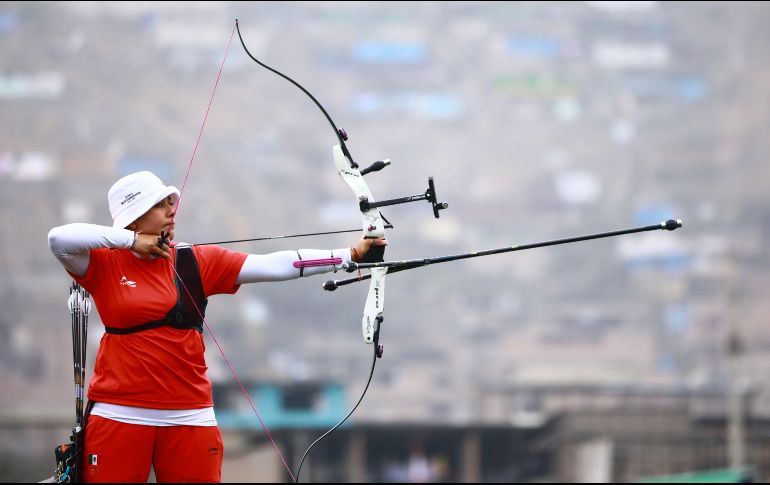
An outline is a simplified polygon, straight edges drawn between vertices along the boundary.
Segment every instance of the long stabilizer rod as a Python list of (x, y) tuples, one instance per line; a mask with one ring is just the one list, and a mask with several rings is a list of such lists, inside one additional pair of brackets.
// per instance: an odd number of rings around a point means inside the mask
[[(675, 220), (671, 219), (662, 223), (635, 228), (607, 232), (547, 241), (516, 246), (512, 246), (487, 250), (439, 257), (375, 263), (345, 263), (342, 268), (349, 272), (353, 272), (363, 269), (382, 267), (388, 267), (388, 274), (401, 271), (429, 265), (465, 259), (550, 246), (574, 243), (589, 240), (613, 237), (629, 234), (658, 230), (665, 230), (672, 231), (682, 226), (682, 220)], [(328, 291), (332, 291), (341, 286), (369, 279), (370, 274), (341, 280), (329, 280), (322, 287)]]

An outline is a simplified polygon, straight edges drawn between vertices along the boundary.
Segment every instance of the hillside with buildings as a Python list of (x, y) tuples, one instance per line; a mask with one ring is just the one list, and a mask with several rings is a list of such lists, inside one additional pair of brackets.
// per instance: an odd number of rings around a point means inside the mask
[[(349, 433), (351, 451), (364, 437), (380, 440), (383, 447), (416, 430), (482, 430), (460, 439), (453, 474), (442, 478), (527, 481), (545, 477), (565, 480), (592, 477), (563, 474), (587, 452), (598, 464), (609, 451), (591, 440), (587, 451), (574, 451), (593, 414), (617, 421), (614, 480), (728, 465), (726, 447), (673, 464), (662, 457), (625, 461), (645, 435), (635, 420), (667, 413), (692, 423), (672, 431), (664, 419), (656, 429), (723, 445), (731, 395), (743, 396), (747, 418), (758, 422), (749, 440), (764, 441), (770, 415), (770, 7), (762, 2), (143, 3), (0, 3), (0, 446), (21, 456), (45, 456), (63, 438), (71, 412), (68, 277), (47, 249), (46, 233), (54, 226), (72, 222), (111, 223), (105, 193), (118, 177), (138, 170), (154, 170), (165, 182), (181, 188), (206, 108), (237, 16), (246, 42), (259, 59), (300, 81), (350, 135), (349, 149), (361, 164), (390, 157), (393, 166), (367, 177), (368, 184), (380, 199), (424, 192), (427, 178), (433, 175), (440, 199), (451, 205), (436, 221), (425, 203), (382, 209), (395, 228), (388, 232), (387, 260), (471, 251), (683, 219), (684, 228), (463, 261), (389, 276), (383, 336), (384, 357)], [(200, 242), (350, 228), (359, 224), (355, 199), (333, 170), (331, 147), (337, 141), (319, 110), (298, 89), (249, 60), (235, 35), (178, 213), (177, 240)], [(255, 386), (345, 390), (343, 402), (350, 408), (363, 390), (372, 354), (361, 338), (361, 314), (368, 284), (327, 292), (320, 290), (325, 277), (244, 287), (235, 295), (211, 299), (207, 317), (239, 374)], [(237, 245), (233, 249), (257, 253), (354, 245), (355, 235)], [(398, 480), (398, 469), (363, 458), (316, 477)], [(206, 350), (210, 376), (222, 394), (222, 412), (241, 410), (228, 369), (213, 344)], [(473, 461), (474, 451), (493, 445), (504, 430), (517, 433), (511, 453), (537, 465), (505, 469), (506, 458)], [(769, 479), (770, 448), (750, 446), (746, 460)], [(35, 431), (25, 441), (8, 431), (64, 422), (64, 433)], [(97, 311), (91, 315), (89, 362), (92, 362), (102, 331)]]

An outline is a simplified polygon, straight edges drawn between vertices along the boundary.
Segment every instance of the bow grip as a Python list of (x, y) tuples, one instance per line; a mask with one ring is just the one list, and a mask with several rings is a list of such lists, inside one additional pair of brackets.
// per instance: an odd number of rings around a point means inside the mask
[(372, 245), (360, 263), (375, 263), (384, 261), (384, 252), (386, 246), (382, 245)]

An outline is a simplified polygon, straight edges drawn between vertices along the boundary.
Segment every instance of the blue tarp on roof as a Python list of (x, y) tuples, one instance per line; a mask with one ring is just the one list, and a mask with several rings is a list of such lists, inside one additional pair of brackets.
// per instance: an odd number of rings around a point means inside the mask
[(413, 42), (405, 42), (365, 41), (357, 44), (354, 49), (353, 57), (356, 62), (367, 64), (410, 64), (414, 65), (426, 62), (428, 55), (427, 50), (423, 43)]
[(0, 13), (0, 33), (9, 33), (14, 31), (18, 25), (18, 15), (15, 13)]
[(559, 41), (555, 39), (544, 37), (517, 37), (509, 40), (507, 46), (508, 53), (514, 56), (521, 57), (546, 58), (553, 58), (559, 55), (561, 49)]

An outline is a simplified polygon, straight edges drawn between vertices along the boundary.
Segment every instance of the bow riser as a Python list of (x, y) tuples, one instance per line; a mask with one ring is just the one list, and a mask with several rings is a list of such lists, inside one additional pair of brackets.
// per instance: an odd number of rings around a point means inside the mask
[[(370, 344), (374, 343), (374, 336), (378, 330), (384, 308), (385, 288), (385, 277), (387, 270), (383, 271), (376, 269), (372, 271), (371, 282), (362, 318), (362, 332), (365, 343)], [(334, 145), (333, 150), (333, 157), (338, 173), (351, 189), (359, 200), (374, 201), (373, 195), (358, 169), (351, 167), (350, 162), (339, 145)], [(361, 212), (364, 237), (369, 238), (384, 238), (384, 222), (378, 209), (374, 208)], [(384, 254), (384, 246), (373, 246), (370, 250), (368, 261), (373, 255), (380, 262)]]
[[(370, 201), (374, 201), (371, 191), (363, 179), (363, 177), (357, 169), (351, 167), (350, 162), (341, 149), (340, 145), (333, 146), (333, 158), (339, 175), (347, 184), (359, 199), (364, 198)], [(378, 209), (374, 208), (366, 211), (362, 212), (362, 224), (365, 238), (384, 238), (384, 223)]]

